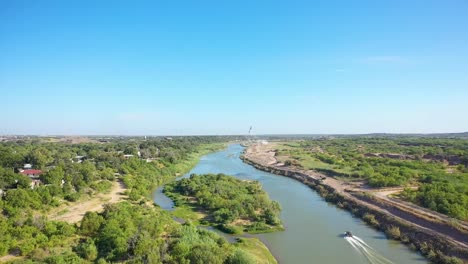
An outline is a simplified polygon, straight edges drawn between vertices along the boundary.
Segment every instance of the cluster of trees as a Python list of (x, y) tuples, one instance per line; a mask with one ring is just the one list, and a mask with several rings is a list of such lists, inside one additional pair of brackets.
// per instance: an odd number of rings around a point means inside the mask
[[(11, 214), (14, 210), (23, 209), (46, 210), (51, 207), (56, 206), (63, 200), (76, 201), (84, 194), (90, 195), (110, 189), (115, 178), (115, 173), (122, 174), (125, 182), (134, 192), (133, 197), (145, 194), (166, 179), (174, 177), (177, 172), (184, 171), (195, 163), (197, 157), (213, 148), (221, 146), (212, 142), (220, 142), (220, 138), (191, 137), (171, 140), (157, 139), (145, 141), (124, 140), (103, 144), (90, 143), (76, 144), (54, 143), (42, 143), (38, 140), (27, 142), (8, 142), (0, 144), (0, 189), (4, 192), (2, 209)], [(34, 168), (43, 170), (40, 179), (43, 184), (31, 190), (31, 178), (18, 173), (17, 169), (22, 168), (25, 163), (32, 163)], [(135, 158), (125, 159), (123, 155), (129, 153), (135, 153)], [(145, 158), (153, 158), (153, 162), (147, 163)], [(144, 158), (138, 158), (138, 150)], [(75, 158), (81, 156), (80, 160)]]
[(3, 215), (0, 215), (0, 255), (7, 255), (9, 252), (32, 256), (41, 254), (41, 249), (45, 249), (59, 247), (67, 246), (75, 233), (75, 227), (64, 222), (47, 221), (46, 217), (36, 216), (24, 213), (21, 215), (7, 217)]
[[(181, 225), (174, 221), (168, 213), (158, 208), (126, 202), (108, 205), (102, 213), (88, 212), (77, 227), (61, 222), (48, 222), (43, 219), (37, 219), (14, 233), (15, 236), (29, 237), (29, 239), (17, 245), (23, 253), (27, 253), (28, 259), (13, 261), (18, 264), (33, 263), (78, 263), (164, 263), (171, 264), (186, 263), (252, 264), (257, 263), (254, 255), (243, 249), (236, 244), (230, 244), (222, 237), (213, 232), (198, 228), (190, 224)], [(0, 249), (5, 251), (5, 236), (10, 235), (2, 228), (0, 232), (2, 241)], [(70, 243), (72, 247), (56, 249), (57, 246), (65, 246)], [(0, 220), (0, 228), (5, 226)]]
[[(95, 253), (99, 256), (110, 255), (102, 260), (118, 259), (132, 251), (127, 247), (123, 249), (125, 243), (120, 236), (121, 247), (111, 246), (114, 251), (106, 253), (104, 242), (98, 237), (117, 235), (111, 231), (107, 233), (97, 232), (106, 225), (97, 228), (95, 233), (85, 233), (80, 229), (76, 231), (76, 226), (61, 222), (51, 221), (40, 215), (46, 215), (49, 209), (66, 201), (75, 201), (84, 195), (92, 196), (96, 193), (108, 190), (116, 179), (115, 174), (119, 173), (124, 182), (128, 185), (131, 199), (138, 200), (148, 195), (150, 190), (165, 180), (175, 176), (177, 172), (183, 173), (196, 163), (196, 158), (214, 148), (219, 148), (223, 139), (215, 137), (189, 137), (170, 140), (162, 138), (154, 138), (150, 140), (122, 139), (114, 139), (104, 143), (86, 143), (76, 144), (43, 142), (42, 140), (20, 140), (16, 142), (0, 142), (0, 225), (0, 256), (10, 253), (49, 263), (81, 263), (85, 260), (90, 261)], [(35, 169), (40, 169), (44, 172), (39, 176), (43, 184), (31, 189), (31, 179), (19, 173), (17, 169), (22, 168), (25, 163), (31, 163)], [(138, 215), (127, 215), (128, 219), (119, 219), (123, 223)], [(133, 158), (126, 159), (123, 154), (135, 154)], [(106, 219), (106, 215), (93, 216), (97, 219)], [(131, 211), (127, 204), (126, 209), (121, 208), (116, 211)], [(83, 237), (76, 248), (77, 237)], [(158, 224), (159, 228), (166, 228), (167, 224)], [(151, 158), (152, 162), (146, 162), (145, 158)], [(125, 235), (129, 234), (135, 230), (130, 229)], [(92, 222), (87, 216), (84, 221)], [(106, 213), (114, 212), (106, 209)], [(146, 219), (145, 223), (153, 223)], [(139, 150), (141, 158), (137, 155)], [(105, 241), (110, 241), (109, 236)]]
[(31, 190), (31, 179), (19, 173), (14, 172), (15, 168), (0, 168), (0, 187), (5, 193), (3, 197), (3, 210), (7, 210), (10, 216), (16, 210), (32, 209), (37, 210), (45, 210), (51, 207), (59, 205), (62, 200), (76, 201), (82, 194), (91, 194), (108, 190), (111, 186), (114, 179), (114, 169), (107, 167), (97, 168), (95, 164), (89, 161), (85, 161), (81, 163), (70, 163), (60, 162), (56, 165), (51, 166), (40, 175), (40, 179), (42, 184)]
[[(192, 149), (187, 149), (176, 151), (172, 150), (169, 158), (161, 158), (149, 163), (141, 159), (130, 159), (124, 162), (121, 166), (120, 172), (124, 175), (123, 180), (126, 186), (131, 190), (129, 194), (131, 199), (135, 200), (136, 199), (143, 195), (147, 195), (154, 187), (162, 184), (187, 171), (191, 168), (198, 162), (198, 158), (202, 155), (220, 148), (224, 145), (220, 144), (209, 144), (197, 146)], [(180, 157), (174, 162), (172, 158), (176, 156)]]
[[(279, 203), (270, 200), (266, 192), (262, 190), (260, 183), (256, 181), (243, 181), (231, 176), (220, 174), (216, 174), (197, 175), (193, 174), (188, 178), (177, 181), (166, 185), (164, 192), (175, 200), (176, 204), (189, 200), (193, 198), (197, 205), (207, 210), (211, 213), (215, 223), (221, 225), (222, 229), (228, 231), (233, 230), (231, 226), (240, 225), (248, 232), (264, 232), (272, 230), (272, 227), (280, 227), (281, 223), (279, 215), (281, 209)], [(245, 220), (238, 223), (237, 225), (235, 221), (240, 219)]]
[(369, 185), (375, 187), (386, 187), (416, 185), (421, 187), (417, 190), (408, 190), (402, 194), (403, 198), (420, 205), (450, 216), (460, 219), (467, 219), (468, 211), (468, 140), (463, 139), (421, 138), (400, 137), (392, 138), (354, 137), (350, 138), (338, 138), (325, 140), (321, 139), (301, 141), (287, 144), (287, 148), (280, 150), (278, 154), (289, 157), (289, 163), (309, 169), (315, 169), (340, 176), (366, 180)]
[(455, 184), (448, 181), (437, 181), (429, 183), (424, 183), (416, 190), (406, 189), (399, 195), (403, 198), (432, 210), (463, 220), (468, 220), (468, 177), (465, 177), (465, 184)]
[(126, 202), (108, 206), (102, 214), (89, 213), (83, 218), (78, 232), (83, 236), (79, 244), (74, 248), (74, 252), (79, 256), (89, 261), (97, 261), (97, 263), (117, 262), (134, 263), (201, 263), (255, 263), (254, 259), (251, 254), (229, 243), (222, 237), (213, 232), (198, 228), (190, 224), (180, 225), (173, 220), (168, 213), (158, 208), (135, 205)]

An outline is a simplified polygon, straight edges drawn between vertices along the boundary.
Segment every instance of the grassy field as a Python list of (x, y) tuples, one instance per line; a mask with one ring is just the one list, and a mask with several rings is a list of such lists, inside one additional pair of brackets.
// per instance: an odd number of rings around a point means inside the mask
[(187, 204), (181, 204), (176, 207), (171, 213), (174, 217), (181, 218), (187, 221), (189, 221), (196, 225), (202, 225), (201, 220), (205, 218), (206, 214), (202, 212), (201, 212), (200, 208)]
[(253, 256), (257, 264), (273, 264), (278, 263), (267, 247), (257, 238), (241, 238), (237, 244), (234, 244), (238, 247), (244, 250)]
[(285, 162), (292, 159), (298, 162), (301, 167), (305, 169), (317, 169), (332, 170), (341, 173), (348, 174), (352, 172), (352, 169), (348, 167), (339, 167), (339, 166), (326, 163), (315, 158), (311, 155), (300, 148), (299, 144), (294, 142), (290, 142), (286, 143), (278, 143), (278, 150), (276, 156), (275, 156), (279, 162)]

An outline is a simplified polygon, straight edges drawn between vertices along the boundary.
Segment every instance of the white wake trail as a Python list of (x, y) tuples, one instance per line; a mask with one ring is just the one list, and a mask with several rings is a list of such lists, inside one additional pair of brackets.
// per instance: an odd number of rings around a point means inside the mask
[(353, 236), (353, 238), (357, 240), (359, 242), (370, 248), (372, 248), (360, 238), (356, 236)]
[(383, 256), (381, 255), (369, 245), (360, 238), (355, 236), (351, 236), (353, 237), (345, 237), (345, 240), (350, 243), (350, 245), (360, 253), (372, 264), (393, 264), (393, 262), (387, 259)]

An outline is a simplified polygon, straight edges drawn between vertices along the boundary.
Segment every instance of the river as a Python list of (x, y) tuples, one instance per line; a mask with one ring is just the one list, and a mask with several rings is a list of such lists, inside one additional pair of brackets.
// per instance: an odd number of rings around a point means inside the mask
[[(393, 263), (419, 263), (428, 263), (422, 256), (396, 241), (388, 240), (383, 233), (370, 228), (360, 219), (353, 217), (350, 213), (324, 201), (316, 192), (303, 184), (290, 178), (264, 172), (242, 162), (239, 157), (244, 148), (237, 144), (232, 144), (225, 150), (203, 156), (198, 164), (187, 174), (182, 177), (187, 177), (191, 174), (222, 173), (234, 176), (241, 179), (256, 180), (260, 182), (270, 198), (279, 202), (282, 208), (281, 218), (286, 229), (286, 231), (256, 235), (265, 243), (280, 263), (288, 264), (315, 263), (340, 263), (353, 264), (372, 263), (376, 264)], [(173, 206), (172, 201), (162, 193), (162, 187), (153, 192), (153, 200), (164, 209), (171, 210)], [(347, 230), (352, 231), (356, 238), (344, 238), (343, 233)]]

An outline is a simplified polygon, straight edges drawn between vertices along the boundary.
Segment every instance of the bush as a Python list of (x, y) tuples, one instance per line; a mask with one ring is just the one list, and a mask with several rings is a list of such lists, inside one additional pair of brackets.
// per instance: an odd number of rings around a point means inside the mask
[(80, 229), (81, 234), (91, 236), (97, 233), (98, 230), (101, 224), (104, 220), (103, 217), (94, 212), (87, 212), (84, 216), (81, 222)]
[(96, 182), (91, 184), (90, 187), (97, 191), (98, 192), (107, 192), (111, 190), (112, 186), (112, 182), (105, 180), (104, 181)]
[(66, 200), (71, 202), (75, 202), (80, 198), (80, 194), (77, 192), (69, 194), (64, 197), (65, 199)]
[(462, 264), (463, 262), (463, 261), (455, 257), (452, 257), (444, 256), (443, 261), (442, 259), (443, 263), (448, 264)]
[(230, 255), (226, 261), (226, 264), (255, 264), (256, 262), (252, 255), (240, 249), (236, 249), (232, 255)]
[(407, 236), (403, 235), (401, 237), (401, 242), (405, 244), (407, 244), (411, 241), (410, 240)]
[(222, 225), (218, 225), (218, 229), (226, 233), (231, 234), (241, 234), (242, 232), (242, 228), (240, 227), (235, 226), (226, 224), (220, 224)]
[(373, 214), (365, 213), (363, 217), (363, 220), (371, 225), (375, 227), (377, 227), (381, 224), (375, 219), (375, 216)]
[(246, 229), (248, 232), (255, 233), (259, 233), (268, 231), (271, 228), (268, 225), (262, 222), (256, 222), (251, 225), (247, 226)]
[(390, 227), (386, 229), (385, 233), (390, 237), (393, 239), (397, 240), (400, 239), (401, 235), (401, 233), (399, 227), (394, 226), (390, 226)]
[(87, 239), (87, 240), (79, 244), (75, 249), (75, 250), (79, 256), (80, 255), (83, 258), (90, 261), (94, 261), (97, 257), (98, 253), (96, 246), (93, 240), (91, 239)]
[(84, 263), (84, 261), (78, 257), (75, 253), (71, 252), (66, 252), (61, 255), (54, 256), (48, 257), (45, 261), (45, 263), (50, 264), (80, 264)]

